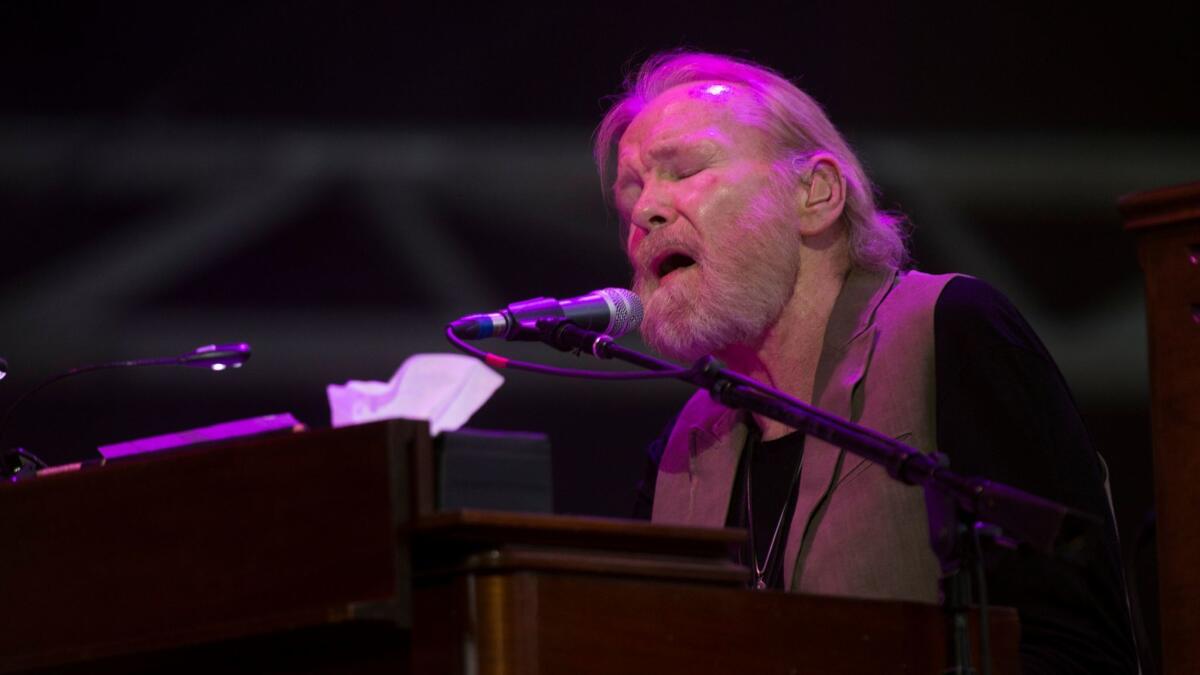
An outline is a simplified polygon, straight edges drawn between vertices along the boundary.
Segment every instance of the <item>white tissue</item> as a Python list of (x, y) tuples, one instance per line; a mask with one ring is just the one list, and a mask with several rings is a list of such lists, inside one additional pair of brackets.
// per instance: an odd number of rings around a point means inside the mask
[(399, 418), (429, 420), (431, 434), (457, 430), (485, 403), (504, 381), (503, 377), (476, 359), (456, 354), (418, 354), (407, 359), (397, 370), (389, 382), (351, 380), (344, 385), (328, 384), (327, 393), (333, 426), (338, 427), (380, 420)]

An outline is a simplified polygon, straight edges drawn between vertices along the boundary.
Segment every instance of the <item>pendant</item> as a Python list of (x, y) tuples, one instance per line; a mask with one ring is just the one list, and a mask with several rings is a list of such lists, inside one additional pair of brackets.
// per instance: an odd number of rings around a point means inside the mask
[(757, 577), (754, 583), (754, 588), (757, 590), (767, 590), (767, 585), (761, 577)]

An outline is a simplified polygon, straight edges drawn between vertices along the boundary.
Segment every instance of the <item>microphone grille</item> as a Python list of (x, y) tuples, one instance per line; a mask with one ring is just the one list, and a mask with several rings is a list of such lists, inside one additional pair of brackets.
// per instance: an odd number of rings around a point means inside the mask
[(643, 307), (639, 296), (630, 290), (621, 288), (607, 288), (597, 292), (610, 304), (612, 315), (609, 327), (606, 333), (614, 338), (622, 336), (638, 328), (643, 318)]

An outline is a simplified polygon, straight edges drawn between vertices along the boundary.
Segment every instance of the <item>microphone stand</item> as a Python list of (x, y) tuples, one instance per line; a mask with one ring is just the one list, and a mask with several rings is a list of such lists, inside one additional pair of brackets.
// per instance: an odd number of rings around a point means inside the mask
[[(931, 544), (942, 565), (944, 604), (948, 622), (947, 642), (948, 673), (963, 675), (974, 672), (970, 664), (967, 611), (970, 594), (970, 570), (980, 562), (979, 536), (989, 536), (996, 544), (1012, 547), (1021, 542), (1050, 555), (1061, 545), (1078, 539), (1100, 519), (1006, 485), (981, 478), (961, 476), (948, 468), (948, 458), (940, 453), (927, 454), (873, 430), (840, 418), (727, 368), (718, 360), (708, 355), (675, 377), (710, 392), (713, 399), (728, 407), (747, 410), (775, 420), (880, 465), (896, 480), (925, 488)], [(580, 328), (563, 319), (538, 319), (535, 338), (563, 351), (586, 351), (601, 359), (616, 359), (654, 371), (678, 371), (678, 366), (616, 344), (610, 336)], [(989, 671), (986, 607), (981, 615), (981, 649), (985, 671)]]

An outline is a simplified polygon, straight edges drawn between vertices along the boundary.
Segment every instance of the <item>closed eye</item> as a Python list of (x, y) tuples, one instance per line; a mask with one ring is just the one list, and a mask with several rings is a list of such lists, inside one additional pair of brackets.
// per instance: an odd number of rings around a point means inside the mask
[(640, 183), (629, 182), (614, 191), (614, 203), (620, 216), (624, 219), (628, 219), (634, 205), (640, 197), (641, 191), (641, 187)]

